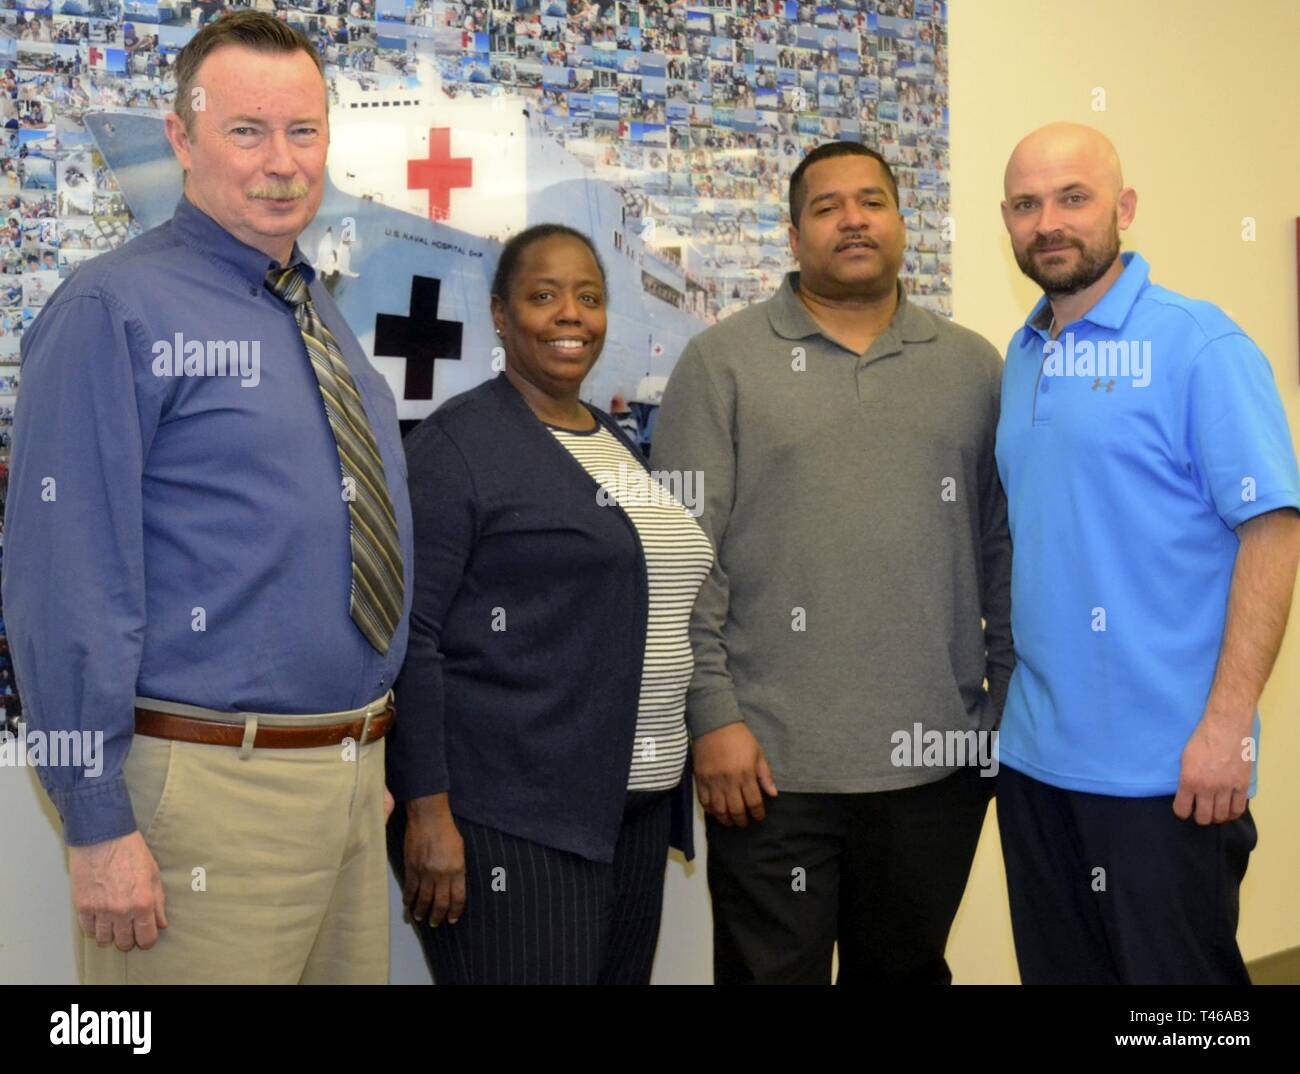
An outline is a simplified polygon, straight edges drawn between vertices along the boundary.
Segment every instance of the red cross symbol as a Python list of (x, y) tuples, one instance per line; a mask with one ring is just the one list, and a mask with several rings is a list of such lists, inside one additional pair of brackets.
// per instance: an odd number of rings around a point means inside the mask
[(429, 155), (427, 159), (408, 161), (408, 189), (423, 189), (429, 192), (429, 204), (428, 215), (430, 219), (445, 219), (449, 215), (451, 189), (472, 186), (472, 158), (452, 158), (450, 148), (450, 128), (431, 128), (429, 134)]

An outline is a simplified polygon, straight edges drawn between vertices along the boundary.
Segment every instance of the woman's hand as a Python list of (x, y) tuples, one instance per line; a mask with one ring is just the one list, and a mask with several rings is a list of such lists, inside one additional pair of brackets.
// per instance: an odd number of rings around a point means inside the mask
[(462, 914), (466, 900), (464, 844), (450, 811), (448, 793), (442, 793), (405, 802), (408, 824), (404, 843), (405, 877), (403, 900), (415, 921), (420, 922), (427, 917), (431, 927), (437, 927), (445, 921), (454, 925)]

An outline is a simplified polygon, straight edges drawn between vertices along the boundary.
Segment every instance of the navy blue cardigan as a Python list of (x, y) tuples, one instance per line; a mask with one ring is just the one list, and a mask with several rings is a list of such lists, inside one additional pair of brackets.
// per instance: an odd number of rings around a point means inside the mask
[[(415, 536), (414, 590), (408, 655), (396, 685), (398, 718), (387, 742), (388, 785), (398, 801), (449, 791), (452, 813), (474, 822), (603, 863), (613, 861), (633, 752), (648, 615), (648, 586), (644, 553), (634, 526), (622, 508), (598, 504), (596, 482), (542, 424), (504, 374), (448, 401), (404, 438)], [(672, 844), (693, 857), (693, 806), (689, 760), (681, 786), (674, 795)], [(640, 452), (607, 414), (591, 407), (598, 421), (640, 460)]]

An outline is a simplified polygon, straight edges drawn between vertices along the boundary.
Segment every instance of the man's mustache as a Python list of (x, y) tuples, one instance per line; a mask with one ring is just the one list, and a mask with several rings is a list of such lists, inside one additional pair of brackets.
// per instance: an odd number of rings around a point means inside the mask
[(281, 200), (305, 198), (309, 192), (307, 185), (301, 181), (285, 184), (272, 184), (255, 188), (249, 192), (249, 197), (255, 199), (270, 199)]
[(1065, 247), (1082, 248), (1082, 244), (1077, 240), (1068, 239), (1063, 237), (1036, 240), (1029, 246), (1029, 252), (1038, 252)]

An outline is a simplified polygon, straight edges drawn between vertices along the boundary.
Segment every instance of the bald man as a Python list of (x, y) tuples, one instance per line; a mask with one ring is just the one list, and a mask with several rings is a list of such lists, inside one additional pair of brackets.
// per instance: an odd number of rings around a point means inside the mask
[(1012, 615), (1017, 661), (1002, 721), (998, 809), (1018, 961), (1024, 983), (1250, 983), (1236, 940), (1239, 886), (1257, 837), (1247, 800), (1255, 792), (1259, 698), (1281, 644), (1300, 551), (1300, 479), (1285, 417), (1267, 358), (1222, 310), (1155, 285), (1140, 254), (1120, 252), (1120, 235), (1134, 220), (1138, 195), (1123, 183), (1118, 154), (1103, 134), (1086, 127), (1054, 123), (1021, 140), (1007, 164), (1002, 213), (1020, 269), (1045, 292), (1008, 346), (995, 455), (1008, 499), (1013, 548)]

